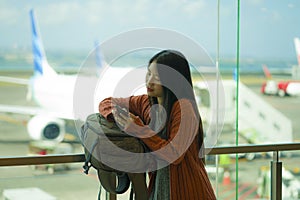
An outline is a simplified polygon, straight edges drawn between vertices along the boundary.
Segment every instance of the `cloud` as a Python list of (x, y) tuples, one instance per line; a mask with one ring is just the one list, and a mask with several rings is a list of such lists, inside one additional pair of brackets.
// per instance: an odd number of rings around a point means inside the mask
[(189, 2), (184, 4), (182, 8), (186, 15), (191, 16), (189, 17), (194, 17), (198, 15), (200, 11), (201, 13), (202, 11), (205, 6), (205, 5), (204, 1), (189, 1)]
[(63, 24), (72, 20), (77, 19), (76, 14), (80, 12), (81, 8), (81, 6), (78, 2), (74, 1), (70, 1), (66, 2), (58, 2), (46, 5), (41, 5), (37, 7), (33, 8), (39, 13), (42, 13), (39, 18), (41, 18), (45, 24), (56, 24), (58, 25)]
[(3, 24), (15, 24), (18, 20), (17, 16), (19, 15), (19, 12), (16, 7), (13, 7), (13, 6), (9, 4), (5, 4), (4, 2), (0, 2), (0, 23)]
[(88, 1), (79, 2), (75, 1), (70, 1), (56, 2), (51, 4), (45, 5), (41, 5), (35, 9), (47, 16), (44, 23), (59, 24), (67, 23), (74, 20), (83, 21), (88, 24), (93, 25), (101, 23), (107, 21), (111, 21), (121, 23), (135, 22), (144, 19), (144, 15), (150, 13), (149, 6), (151, 4), (153, 4), (152, 1), (146, 0), (136, 1), (132, 1), (132, 3), (128, 3), (128, 1), (102, 1), (92, 0)]
[(295, 8), (295, 5), (291, 3), (289, 3), (288, 6), (288, 8)]
[(261, 5), (263, 4), (264, 0), (247, 0), (244, 2), (250, 5), (256, 6)]
[[(70, 23), (73, 21), (82, 21), (90, 25), (94, 25), (108, 21), (121, 25), (128, 24), (141, 24), (146, 23), (150, 24), (154, 21), (159, 22), (167, 18), (171, 17), (175, 20), (181, 18), (181, 16), (185, 17), (194, 18), (202, 14), (205, 6), (204, 0), (197, 1), (193, 0), (184, 0), (178, 1), (168, 0), (162, 1), (142, 0), (120, 1), (119, 0), (105, 1), (92, 0), (86, 1), (44, 1), (40, 2), (30, 1), (23, 1), (18, 3), (18, 6), (27, 11), (34, 7), (36, 13), (45, 26), (54, 24), (59, 25)], [(20, 10), (14, 6), (8, 1), (0, 3), (0, 20), (7, 24), (10, 22), (15, 22), (21, 19), (20, 14)]]
[[(64, 47), (81, 48), (85, 48), (92, 39), (97, 38), (105, 39), (122, 32), (143, 27), (156, 27), (174, 30), (185, 34), (212, 49), (215, 47), (215, 40), (217, 17), (217, 1), (205, 0), (165, 0), (161, 1), (145, 0), (129, 0), (125, 1), (119, 0), (104, 1), (94, 0), (85, 1), (81, 0), (64, 1), (58, 0), (46, 0), (42, 1), (32, 0), (22, 1), (0, 0), (0, 26), (2, 37), (1, 42), (2, 46), (11, 46), (11, 42), (28, 43), (30, 34), (29, 17), (28, 13), (31, 8), (35, 9), (39, 23), (45, 42), (49, 46), (59, 48)], [(247, 35), (252, 36), (259, 32), (261, 37), (268, 35), (272, 36), (278, 34), (280, 30), (284, 30), (285, 34), (296, 35), (298, 30), (295, 25), (298, 21), (296, 9), (299, 5), (298, 1), (294, 0), (285, 2), (278, 1), (274, 2), (263, 0), (243, 0), (241, 3), (241, 14), (242, 24), (247, 24)], [(220, 1), (220, 12), (222, 37), (229, 36), (233, 40), (228, 44), (228, 49), (235, 39), (236, 17), (237, 5), (235, 0), (228, 1)], [(25, 33), (21, 38), (19, 33)], [(251, 37), (246, 39), (252, 41)]]

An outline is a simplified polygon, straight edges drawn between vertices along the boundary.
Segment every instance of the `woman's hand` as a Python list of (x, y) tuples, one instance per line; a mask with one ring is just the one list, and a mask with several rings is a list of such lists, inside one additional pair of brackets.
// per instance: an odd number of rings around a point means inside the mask
[(138, 127), (143, 127), (144, 125), (143, 121), (137, 116), (129, 112), (126, 114), (123, 112), (118, 112), (118, 110), (117, 109), (113, 109), (112, 111), (114, 118), (116, 122), (120, 127), (122, 129), (127, 133), (136, 135), (137, 131), (138, 131)]

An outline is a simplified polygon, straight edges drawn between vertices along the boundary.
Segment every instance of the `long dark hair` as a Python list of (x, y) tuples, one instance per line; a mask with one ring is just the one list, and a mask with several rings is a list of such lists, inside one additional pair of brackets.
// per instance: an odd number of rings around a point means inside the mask
[[(162, 105), (166, 111), (167, 119), (169, 119), (172, 108), (174, 104), (178, 99), (185, 98), (190, 100), (193, 105), (195, 112), (198, 117), (199, 121), (199, 129), (198, 134), (199, 148), (201, 148), (203, 141), (203, 133), (202, 124), (199, 112), (196, 104), (196, 100), (194, 95), (193, 86), (189, 64), (187, 60), (183, 54), (177, 51), (173, 50), (163, 50), (152, 57), (149, 61), (148, 65), (149, 67), (151, 63), (155, 62), (157, 66), (157, 69), (161, 84), (163, 88), (164, 98)], [(158, 103), (157, 98), (155, 97), (148, 97), (151, 105)], [(166, 127), (161, 131), (166, 131)]]

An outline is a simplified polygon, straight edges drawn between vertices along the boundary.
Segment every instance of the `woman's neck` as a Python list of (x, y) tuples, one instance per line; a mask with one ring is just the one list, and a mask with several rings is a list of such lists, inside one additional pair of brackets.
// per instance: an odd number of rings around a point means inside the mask
[(163, 103), (163, 98), (161, 97), (157, 97), (158, 104), (162, 105)]

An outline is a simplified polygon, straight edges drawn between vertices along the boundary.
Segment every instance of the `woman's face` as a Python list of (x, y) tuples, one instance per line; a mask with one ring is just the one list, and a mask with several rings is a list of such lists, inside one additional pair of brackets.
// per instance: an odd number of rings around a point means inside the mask
[(149, 65), (148, 70), (146, 77), (146, 83), (147, 91), (148, 95), (152, 97), (163, 98), (163, 88), (161, 84), (160, 78), (158, 75), (157, 69), (157, 65), (156, 62), (153, 62)]

